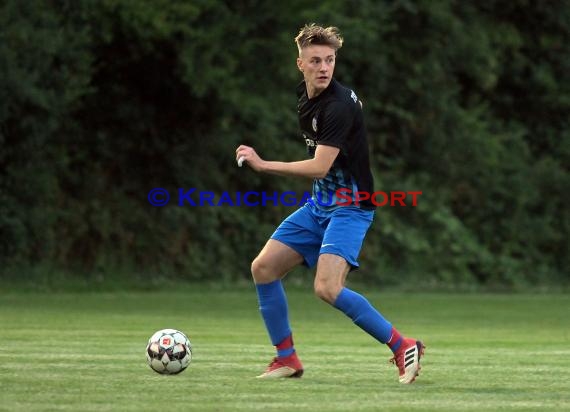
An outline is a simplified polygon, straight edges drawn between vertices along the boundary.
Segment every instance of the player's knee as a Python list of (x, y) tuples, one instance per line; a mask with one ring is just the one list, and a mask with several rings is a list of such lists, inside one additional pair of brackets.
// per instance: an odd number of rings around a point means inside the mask
[(316, 296), (329, 304), (333, 304), (339, 292), (338, 288), (330, 283), (321, 281), (315, 278), (314, 287), (314, 291)]
[(258, 283), (267, 283), (273, 281), (274, 274), (270, 266), (267, 261), (261, 258), (257, 257), (253, 261), (251, 265), (251, 272), (255, 282)]
[(253, 278), (257, 281), (259, 277), (262, 277), (262, 274), (266, 271), (265, 266), (262, 260), (258, 258), (256, 258), (252, 261), (251, 266), (251, 271)]

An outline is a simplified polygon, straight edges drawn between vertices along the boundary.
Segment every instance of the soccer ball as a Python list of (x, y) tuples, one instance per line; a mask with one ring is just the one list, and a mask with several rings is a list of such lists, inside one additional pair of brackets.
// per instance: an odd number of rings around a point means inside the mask
[(165, 329), (155, 332), (149, 339), (146, 350), (146, 356), (148, 364), (156, 373), (168, 375), (182, 373), (189, 365), (192, 358), (192, 350), (190, 341), (183, 332), (173, 329)]

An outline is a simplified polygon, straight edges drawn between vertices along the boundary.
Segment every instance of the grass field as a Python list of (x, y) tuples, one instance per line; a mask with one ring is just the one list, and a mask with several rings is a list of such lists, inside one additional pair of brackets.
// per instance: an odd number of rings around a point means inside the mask
[[(361, 331), (339, 312), (319, 301), (309, 292), (289, 292), (291, 316), (297, 349), (306, 369), (303, 379), (260, 381), (253, 377), (266, 366), (273, 354), (259, 315), (254, 291), (218, 292), (203, 290), (167, 293), (112, 293), (44, 294), (0, 293), (0, 411), (7, 411), (254, 411), (397, 411), (570, 410), (570, 295), (473, 295), (417, 294), (410, 296), (392, 293), (368, 293), (368, 298), (403, 332), (422, 339), (427, 346), (422, 373), (414, 385), (399, 385), (395, 367), (388, 363), (390, 352)], [(194, 347), (194, 359), (188, 370), (178, 376), (160, 376), (146, 366), (144, 351), (147, 340), (154, 331), (167, 327), (182, 329), (189, 335)]]

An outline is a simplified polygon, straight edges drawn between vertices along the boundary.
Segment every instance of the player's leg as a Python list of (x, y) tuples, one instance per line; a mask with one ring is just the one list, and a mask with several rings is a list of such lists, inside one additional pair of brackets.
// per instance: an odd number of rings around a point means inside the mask
[(286, 357), (294, 352), (291, 329), (288, 314), (288, 303), (281, 279), (294, 267), (302, 263), (303, 259), (301, 255), (290, 247), (274, 239), (270, 239), (262, 250), (252, 263), (251, 269), (258, 297), (259, 308), (271, 341), (276, 348), (278, 357)]
[(418, 374), (420, 367), (419, 362), (424, 350), (422, 343), (413, 339), (405, 339), (400, 334), (364, 296), (344, 286), (347, 275), (351, 268), (358, 268), (357, 258), (366, 232), (372, 221), (372, 213), (353, 208), (343, 208), (334, 212), (326, 231), (320, 253), (315, 280), (315, 291), (318, 296), (344, 313), (358, 326), (380, 342), (388, 345), (393, 352), (395, 362), (399, 369), (400, 376), (399, 380), (403, 383), (411, 383)]
[(252, 274), (255, 284), (265, 284), (280, 280), (291, 270), (295, 267), (303, 263), (303, 256), (295, 250), (278, 240), (273, 239), (269, 239), (264, 247), (252, 263), (251, 268)]
[(338, 251), (339, 254), (327, 253), (321, 254), (318, 261), (317, 270), (314, 285), (316, 295), (323, 300), (341, 311), (352, 320), (355, 324), (382, 343), (392, 345), (391, 338), (394, 329), (390, 323), (370, 303), (364, 296), (346, 287), (345, 282), (346, 277), (351, 268), (351, 266), (341, 254), (345, 252)]
[(316, 261), (320, 244), (320, 235), (312, 232), (315, 230), (314, 224), (303, 207), (285, 220), (276, 231), (252, 264), (252, 273), (256, 287), (260, 310), (271, 340), (277, 351), (277, 355), (263, 374), (258, 377), (264, 378), (283, 377), (300, 377), (303, 372), (303, 367), (297, 356), (294, 346), (288, 315), (288, 306), (285, 292), (281, 280), (290, 270), (304, 262), (309, 266)]

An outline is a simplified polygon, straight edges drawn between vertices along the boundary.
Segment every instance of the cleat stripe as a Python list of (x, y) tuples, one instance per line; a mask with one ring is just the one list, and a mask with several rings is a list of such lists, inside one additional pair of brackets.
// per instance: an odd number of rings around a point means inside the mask
[(413, 383), (419, 375), (421, 368), (420, 361), (425, 352), (425, 347), (421, 341), (416, 341), (414, 346), (409, 347), (398, 357), (399, 367), (401, 367), (400, 371), (404, 372), (399, 377), (400, 383), (407, 384)]

